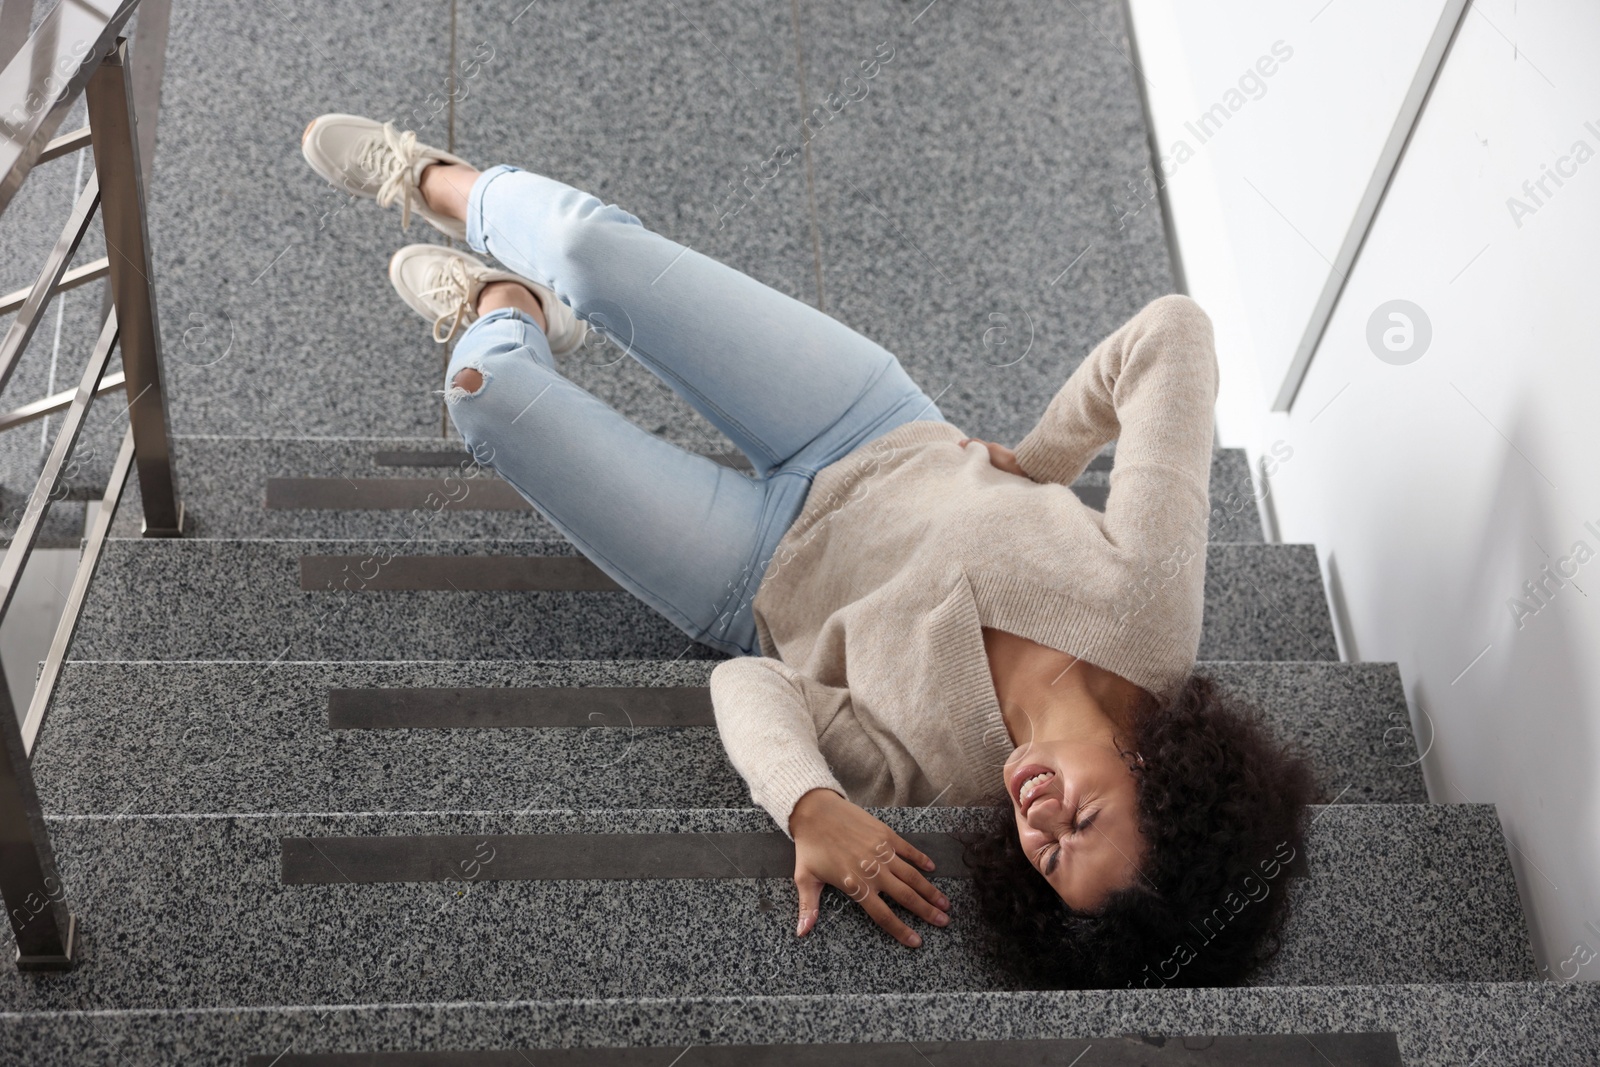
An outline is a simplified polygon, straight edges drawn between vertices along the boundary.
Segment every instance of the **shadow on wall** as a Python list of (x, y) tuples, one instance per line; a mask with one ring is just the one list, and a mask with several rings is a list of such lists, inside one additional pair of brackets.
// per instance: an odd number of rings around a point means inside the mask
[(1344, 662), (1361, 662), (1350, 620), (1349, 608), (1344, 593), (1335, 551), (1328, 550), (1325, 581), (1334, 624), (1336, 628), (1341, 657)]
[[(1583, 527), (1583, 517), (1511, 446), (1504, 447), (1488, 514), (1450, 517), (1459, 528), (1478, 531), (1478, 541), (1463, 574), (1431, 576), (1418, 607), (1432, 600), (1449, 633), (1419, 636), (1410, 660), (1444, 664), (1435, 677), (1413, 670), (1410, 705), (1418, 738), (1437, 730), (1437, 740), (1423, 764), (1432, 801), (1442, 803), (1495, 802), (1498, 807), (1538, 963), (1547, 978), (1600, 977), (1600, 965), (1580, 974), (1562, 965), (1576, 936), (1600, 951), (1600, 939), (1581, 926), (1585, 919), (1600, 920), (1595, 904), (1558, 889), (1548, 856), (1578, 846), (1588, 855), (1600, 831), (1594, 820), (1596, 793), (1595, 769), (1600, 759), (1589, 711), (1595, 705), (1594, 694), (1585, 692), (1575, 615), (1586, 599), (1572, 583), (1547, 581), (1542, 604), (1528, 595), (1524, 583), (1547, 579), (1542, 567), (1570, 554), (1578, 539), (1600, 554), (1600, 539)], [(1513, 441), (1530, 439), (1526, 400), (1521, 400), (1506, 434)], [(1518, 619), (1511, 606), (1517, 599), (1537, 610)]]

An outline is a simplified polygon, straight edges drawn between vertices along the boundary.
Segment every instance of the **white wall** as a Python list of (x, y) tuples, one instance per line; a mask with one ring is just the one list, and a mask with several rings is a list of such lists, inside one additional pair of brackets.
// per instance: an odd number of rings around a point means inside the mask
[[(1291, 412), (1271, 415), (1269, 404), (1441, 7), (1441, 0), (1395, 6), (1366, 0), (1180, 4), (1175, 0), (1131, 0), (1159, 143), (1167, 147), (1278, 39), (1295, 52), (1170, 178), (1168, 189), (1190, 292), (1214, 317), (1222, 366), (1219, 438), (1258, 457), (1277, 441), (1293, 451), (1271, 477), (1268, 500), (1283, 540), (1317, 544), (1348, 658), (1399, 662), (1418, 739), (1433, 742), (1423, 764), (1433, 801), (1496, 803), (1507, 835), (1541, 965), (1556, 979), (1600, 975), (1600, 930), (1600, 529), (1600, 363), (1595, 324), (1600, 278), (1600, 64), (1600, 5), (1590, 0), (1484, 0), (1473, 4)], [(1430, 348), (1405, 366), (1379, 360), (1367, 343), (1368, 319), (1379, 305), (1399, 297), (1418, 304), (1433, 327)], [(1523, 589), (1582, 543), (1573, 583), (1549, 581), (1542, 605)], [(1522, 188), (1559, 164), (1566, 176), (1533, 199)], [(1579, 140), (1593, 156), (1580, 164), (1571, 152)], [(1510, 196), (1535, 209), (1514, 219)]]

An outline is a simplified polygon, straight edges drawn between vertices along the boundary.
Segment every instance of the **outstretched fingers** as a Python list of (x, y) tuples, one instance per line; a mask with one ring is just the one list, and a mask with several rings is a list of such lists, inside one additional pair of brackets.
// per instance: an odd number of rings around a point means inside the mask
[[(914, 893), (920, 902), (942, 912), (950, 907), (948, 900), (921, 872), (903, 859), (898, 859), (889, 871)], [(908, 905), (908, 909), (922, 915), (922, 912)]]
[(935, 867), (934, 861), (924, 853), (898, 835), (893, 835), (893, 851), (902, 859), (926, 871), (933, 871)]
[(943, 926), (948, 924), (948, 917), (944, 912), (924, 898), (910, 886), (895, 878), (888, 878), (880, 890), (908, 911), (935, 926)]
[(921, 937), (902, 921), (877, 893), (872, 893), (859, 902), (876, 924), (900, 942), (910, 948), (920, 947)]

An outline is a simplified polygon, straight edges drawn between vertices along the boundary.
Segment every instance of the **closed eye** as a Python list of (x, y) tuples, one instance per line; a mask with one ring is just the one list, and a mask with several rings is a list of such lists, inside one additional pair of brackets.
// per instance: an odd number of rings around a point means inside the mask
[[(1045, 859), (1043, 873), (1047, 878), (1053, 874), (1061, 855), (1062, 851), (1059, 842)], [(1090, 826), (1098, 813), (1094, 813), (1079, 822), (1076, 815), (1073, 828), (1068, 832), (1072, 837), (1080, 834)]]

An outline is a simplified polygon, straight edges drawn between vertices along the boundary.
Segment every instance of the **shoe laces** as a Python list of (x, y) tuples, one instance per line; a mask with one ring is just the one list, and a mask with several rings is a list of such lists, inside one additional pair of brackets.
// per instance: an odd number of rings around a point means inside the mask
[[(418, 292), (420, 297), (437, 297), (436, 303), (446, 308), (436, 319), (432, 330), (434, 341), (443, 344), (453, 338), (463, 322), (470, 322), (476, 314), (471, 302), (475, 291), (474, 280), (464, 260), (454, 256), (442, 257), (439, 265), (429, 279), (431, 286)], [(449, 320), (449, 330), (440, 337), (440, 328)]]
[(414, 178), (415, 166), (423, 154), (414, 131), (398, 131), (392, 122), (384, 122), (380, 135), (369, 138), (362, 146), (357, 157), (357, 165), (363, 168), (380, 183), (376, 198), (378, 206), (386, 208), (400, 202), (402, 229), (409, 228), (413, 200), (421, 197)]

